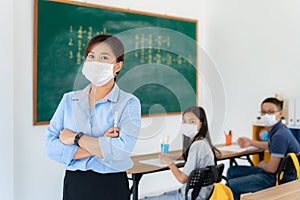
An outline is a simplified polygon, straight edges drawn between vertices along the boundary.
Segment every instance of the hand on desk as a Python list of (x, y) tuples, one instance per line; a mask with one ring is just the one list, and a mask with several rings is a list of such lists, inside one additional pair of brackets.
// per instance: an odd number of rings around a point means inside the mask
[(159, 156), (161, 163), (168, 165), (168, 166), (173, 163), (173, 159), (169, 156), (166, 154), (161, 154), (163, 153), (159, 154)]
[(239, 137), (237, 141), (237, 142), (241, 148), (245, 148), (246, 147), (251, 146), (251, 140), (249, 138), (245, 137)]

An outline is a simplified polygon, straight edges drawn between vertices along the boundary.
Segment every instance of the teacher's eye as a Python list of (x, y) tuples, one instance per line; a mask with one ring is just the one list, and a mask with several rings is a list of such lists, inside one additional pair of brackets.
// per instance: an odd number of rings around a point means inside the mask
[(109, 58), (108, 56), (101, 56), (100, 59), (101, 60), (105, 61), (110, 59)]
[(89, 53), (87, 57), (91, 59), (95, 58), (94, 57), (94, 55), (90, 53)]

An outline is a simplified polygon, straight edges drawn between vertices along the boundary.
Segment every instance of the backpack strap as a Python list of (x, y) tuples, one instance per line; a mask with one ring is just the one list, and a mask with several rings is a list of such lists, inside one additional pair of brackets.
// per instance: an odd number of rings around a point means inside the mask
[[(296, 174), (296, 179), (300, 179), (300, 167), (298, 159), (295, 153), (288, 153), (288, 156), (291, 157), (293, 164), (295, 168)], [(279, 180), (282, 180), (283, 178), (284, 172), (284, 168), (279, 172), (279, 175), (276, 179), (276, 186), (280, 185), (279, 184)]]
[(295, 167), (297, 178), (298, 179), (300, 179), (300, 167), (298, 159), (295, 153), (290, 153), (290, 155), (292, 159), (293, 163)]

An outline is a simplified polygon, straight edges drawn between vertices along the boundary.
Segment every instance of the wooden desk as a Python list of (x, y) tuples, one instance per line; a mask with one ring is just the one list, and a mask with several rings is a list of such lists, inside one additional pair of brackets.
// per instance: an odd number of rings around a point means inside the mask
[[(144, 164), (139, 162), (139, 161), (151, 159), (158, 158), (159, 153), (154, 153), (152, 154), (148, 154), (144, 155), (136, 156), (131, 157), (134, 164), (133, 168), (127, 170), (127, 174), (132, 174), (141, 173), (145, 174), (160, 171), (162, 171), (169, 168), (167, 167), (163, 168), (156, 166)], [(172, 151), (168, 154), (173, 157), (178, 157), (178, 158), (182, 155), (182, 151), (180, 150), (176, 151)], [(182, 164), (178, 164), (179, 167), (184, 165), (184, 163), (180, 163)]]
[(250, 194), (242, 195), (241, 199), (244, 200), (257, 200), (261, 199), (266, 200), (300, 200), (300, 180), (296, 180), (277, 186), (276, 186), (263, 190)]
[[(133, 200), (138, 200), (138, 188), (139, 182), (143, 175), (145, 174), (157, 172), (167, 170), (169, 170), (169, 168), (167, 167), (162, 168), (157, 166), (149, 165), (141, 163), (138, 161), (151, 159), (158, 158), (158, 153), (154, 153), (152, 154), (148, 154), (144, 155), (136, 156), (131, 157), (134, 164), (133, 168), (127, 170), (127, 174), (131, 174), (131, 179), (133, 182), (132, 186), (130, 190), (133, 196)], [(180, 150), (176, 151), (173, 151), (169, 153), (172, 157), (178, 157), (178, 158), (182, 155), (182, 151)], [(183, 167), (184, 165), (184, 163), (179, 163), (181, 164), (177, 164), (177, 167)]]
[[(131, 174), (131, 178), (130, 178), (133, 182), (130, 192), (133, 194), (133, 200), (138, 200), (138, 188), (139, 182), (144, 174), (152, 173), (167, 170), (169, 170), (168, 166), (163, 168), (151, 165), (143, 164), (138, 161), (152, 159), (154, 158), (158, 158), (158, 153), (152, 153), (154, 154), (149, 154), (131, 157), (134, 163), (134, 167), (128, 170), (127, 169), (127, 174)], [(253, 150), (248, 150), (240, 152), (225, 151), (221, 151), (222, 155), (222, 156), (217, 158), (218, 160), (219, 161), (229, 159), (230, 161), (230, 166), (234, 163), (237, 165), (235, 158), (239, 158), (243, 156), (246, 156), (248, 161), (253, 165), (253, 164), (250, 158), (250, 155), (257, 154), (263, 154), (264, 151), (261, 149), (251, 149)], [(177, 150), (179, 151), (173, 151), (169, 153), (172, 157), (177, 157), (179, 158), (182, 154), (182, 150)], [(176, 165), (179, 167), (183, 167), (185, 163), (181, 163)], [(216, 145), (217, 149), (219, 147), (225, 146), (223, 145)]]
[[(227, 151), (223, 150), (221, 151), (222, 155), (222, 156), (218, 158), (217, 157), (218, 161), (229, 159), (230, 161), (230, 166), (234, 165), (232, 164), (238, 165), (236, 161), (235, 160), (236, 158), (240, 158), (244, 156), (246, 156), (246, 158), (248, 161), (252, 166), (254, 165), (251, 159), (250, 160), (250, 155), (253, 155), (258, 154), (259, 156), (259, 160), (263, 160), (264, 151), (265, 150), (256, 148), (256, 149), (247, 150), (239, 152)], [(219, 145), (214, 145), (218, 148), (224, 147), (226, 145), (222, 144), (217, 144)]]

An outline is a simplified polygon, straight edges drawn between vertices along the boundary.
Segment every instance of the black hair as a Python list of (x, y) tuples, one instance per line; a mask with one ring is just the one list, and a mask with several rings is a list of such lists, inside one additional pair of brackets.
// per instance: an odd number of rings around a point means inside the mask
[(192, 106), (191, 106), (183, 112), (182, 116), (189, 112), (193, 113), (202, 123), (201, 129), (199, 131), (193, 139), (188, 145), (184, 144), (190, 139), (186, 136), (184, 136), (183, 155), (183, 156), (186, 162), (187, 159), (189, 150), (192, 143), (198, 140), (204, 139), (204, 137), (207, 141), (213, 152), (214, 156), (215, 163), (216, 165), (217, 157), (217, 156), (221, 156), (221, 152), (212, 144), (210, 136), (208, 127), (208, 123), (206, 115), (204, 110), (202, 107)]
[(278, 109), (280, 111), (282, 110), (283, 106), (283, 101), (277, 100), (279, 99), (272, 97), (268, 97), (270, 98), (266, 98), (261, 104), (261, 106), (265, 103), (271, 103), (275, 105)]
[(108, 34), (101, 34), (94, 36), (88, 43), (86, 47), (85, 54), (85, 58), (86, 58), (88, 54), (92, 49), (94, 46), (98, 44), (103, 42), (109, 45), (111, 48), (113, 52), (116, 57), (116, 62), (120, 62), (120, 61), (124, 62), (124, 46), (123, 44), (116, 36)]

